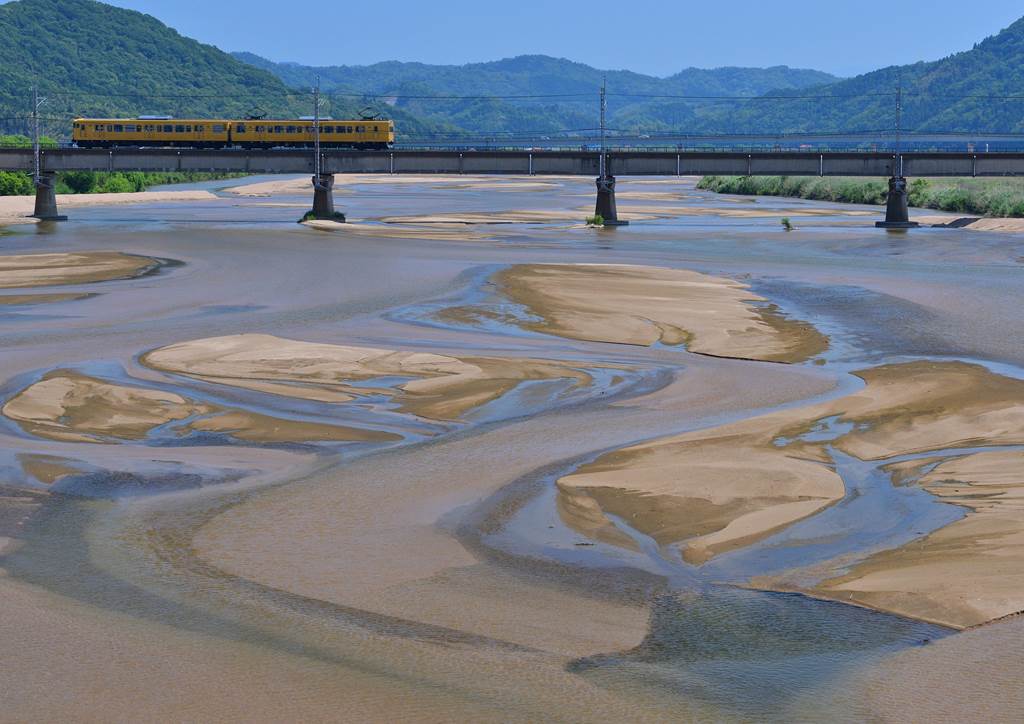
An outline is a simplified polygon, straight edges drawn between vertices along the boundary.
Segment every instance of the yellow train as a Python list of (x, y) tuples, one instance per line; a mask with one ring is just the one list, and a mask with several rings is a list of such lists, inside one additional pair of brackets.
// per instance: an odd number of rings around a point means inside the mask
[[(314, 144), (314, 123), (312, 119), (270, 119), (248, 120), (214, 119), (177, 119), (156, 116), (127, 119), (78, 118), (73, 121), (72, 140), (80, 148), (138, 147), (243, 148), (312, 148)], [(320, 119), (320, 144), (325, 148), (387, 149), (392, 147), (396, 138), (393, 120), (373, 119), (347, 120)]]

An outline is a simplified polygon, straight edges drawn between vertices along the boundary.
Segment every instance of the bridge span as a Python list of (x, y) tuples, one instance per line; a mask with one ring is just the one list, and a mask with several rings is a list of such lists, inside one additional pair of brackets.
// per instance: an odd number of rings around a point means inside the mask
[[(597, 180), (597, 212), (610, 224), (619, 223), (615, 206), (615, 176), (674, 176), (733, 175), (889, 177), (890, 189), (886, 220), (879, 225), (908, 227), (906, 177), (963, 177), (1024, 175), (1024, 153), (916, 152), (910, 153), (769, 151), (765, 152), (613, 150), (606, 153), (603, 168), (599, 151), (533, 150), (395, 150), (390, 151), (322, 150), (319, 176), (313, 177), (314, 200), (313, 211), (317, 216), (334, 217), (332, 187), (335, 174), (392, 174), (571, 175), (594, 176)], [(56, 173), (66, 171), (183, 171), (264, 174), (315, 174), (314, 153), (301, 149), (211, 149), (129, 148), (99, 149), (57, 148), (40, 150), (35, 217), (59, 219), (54, 190)], [(0, 149), (0, 170), (33, 171), (36, 165), (32, 149)]]

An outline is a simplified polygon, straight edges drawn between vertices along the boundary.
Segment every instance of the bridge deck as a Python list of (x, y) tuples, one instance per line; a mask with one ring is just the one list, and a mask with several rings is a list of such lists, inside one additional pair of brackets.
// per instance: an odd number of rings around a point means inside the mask
[[(616, 151), (608, 154), (610, 174), (617, 176), (735, 175), (838, 176), (889, 177), (900, 167), (897, 157), (890, 153), (858, 152), (686, 152)], [(413, 150), (377, 151), (331, 151), (323, 152), (323, 174), (359, 173), (572, 175), (597, 176), (600, 170), (597, 151), (435, 151)], [(263, 174), (300, 174), (313, 172), (313, 154), (307, 150), (115, 149), (107, 150), (64, 148), (43, 150), (41, 165), (44, 172), (75, 171), (194, 171)], [(1024, 153), (951, 153), (923, 152), (902, 154), (903, 174), (912, 177), (1024, 176)], [(33, 155), (31, 149), (0, 149), (0, 170), (33, 170)]]

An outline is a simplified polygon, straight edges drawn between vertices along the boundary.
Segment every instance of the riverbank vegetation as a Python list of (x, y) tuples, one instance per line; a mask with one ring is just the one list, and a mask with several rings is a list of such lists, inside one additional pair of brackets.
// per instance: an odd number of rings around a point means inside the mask
[[(245, 174), (219, 174), (200, 172), (108, 172), (75, 171), (58, 173), (56, 191), (61, 194), (120, 193), (141, 192), (155, 186), (184, 183), (194, 183), (219, 179), (241, 177)], [(31, 173), (21, 172), (0, 171), (0, 196), (33, 195), (35, 191)], [(31, 147), (31, 139), (18, 135), (0, 135), (0, 147)], [(46, 138), (40, 142), (44, 147), (56, 145), (52, 139)]]
[[(936, 209), (949, 212), (992, 217), (1024, 217), (1024, 179), (1006, 178), (955, 178), (951, 179), (912, 179), (909, 184), (909, 202), (912, 207)], [(706, 176), (698, 184), (698, 188), (719, 193), (789, 197), (823, 201), (877, 205), (885, 204), (888, 185), (886, 179), (837, 177), (802, 177), (768, 176), (764, 177)]]

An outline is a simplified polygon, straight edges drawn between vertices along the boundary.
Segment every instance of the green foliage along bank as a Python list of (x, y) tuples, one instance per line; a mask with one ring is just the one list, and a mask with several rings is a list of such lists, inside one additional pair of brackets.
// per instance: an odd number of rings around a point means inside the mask
[[(950, 212), (993, 217), (1024, 217), (1024, 180), (1008, 178), (979, 179), (911, 179), (909, 186), (909, 202), (912, 207), (927, 208)], [(706, 176), (698, 183), (697, 188), (719, 193), (786, 197), (835, 202), (877, 205), (885, 204), (888, 182), (884, 179), (865, 179), (842, 177), (793, 177), (777, 176), (755, 177), (732, 177)]]

